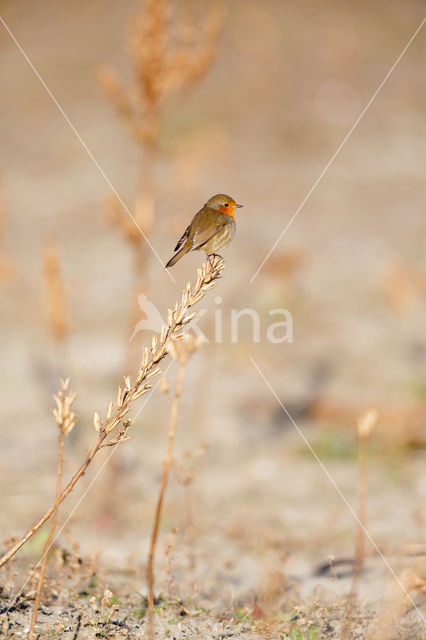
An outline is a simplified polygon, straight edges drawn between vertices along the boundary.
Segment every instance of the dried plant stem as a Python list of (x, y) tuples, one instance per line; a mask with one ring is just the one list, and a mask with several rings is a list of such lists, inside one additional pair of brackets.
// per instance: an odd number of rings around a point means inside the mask
[(47, 540), (44, 546), (34, 605), (30, 625), (28, 639), (32, 640), (34, 632), (41, 596), (48, 554), (53, 538), (56, 525), (58, 510), (58, 501), (61, 494), (62, 473), (64, 460), (63, 454), (65, 438), (73, 429), (76, 423), (76, 415), (72, 408), (76, 395), (74, 392), (68, 390), (69, 379), (60, 381), (60, 388), (58, 394), (53, 396), (57, 405), (52, 411), (59, 430), (55, 500), (53, 515)]
[[(126, 88), (117, 73), (106, 64), (99, 71), (99, 82), (115, 107), (117, 113), (143, 152), (143, 161), (132, 219), (123, 215), (114, 200), (114, 206), (108, 208), (108, 217), (114, 228), (123, 235), (133, 254), (133, 288), (138, 292), (143, 288), (146, 294), (149, 284), (150, 247), (146, 240), (153, 234), (157, 205), (157, 184), (156, 173), (161, 152), (161, 136), (167, 114), (165, 108), (170, 99), (196, 85), (208, 72), (216, 54), (224, 20), (224, 0), (215, 0), (205, 5), (200, 2), (200, 11), (189, 3), (177, 3), (172, 0), (141, 0), (139, 9), (132, 23), (132, 28), (128, 38), (128, 50), (133, 68), (134, 84), (133, 90)], [(136, 303), (136, 296), (132, 295), (132, 302), (129, 315), (130, 336), (133, 332), (141, 312)], [(134, 352), (129, 344), (125, 351), (123, 366), (126, 371), (132, 368)]]
[(118, 387), (116, 407), (110, 401), (106, 414), (106, 418), (103, 422), (98, 412), (94, 413), (94, 424), (98, 434), (97, 440), (87, 455), (84, 461), (63, 490), (54, 504), (27, 533), (0, 558), (0, 567), (4, 565), (40, 528), (52, 515), (55, 510), (69, 494), (86, 471), (93, 459), (101, 448), (109, 446), (114, 446), (127, 439), (131, 421), (125, 419), (130, 410), (132, 403), (151, 389), (150, 379), (160, 373), (158, 364), (169, 354), (171, 338), (177, 338), (185, 332), (186, 325), (197, 316), (196, 312), (190, 312), (191, 308), (204, 297), (205, 293), (214, 286), (219, 278), (224, 267), (224, 260), (216, 255), (212, 260), (206, 261), (198, 270), (197, 279), (194, 285), (189, 282), (183, 291), (181, 301), (168, 311), (168, 322), (163, 326), (159, 337), (153, 335), (151, 348), (145, 347), (135, 382), (131, 384), (130, 377), (125, 377), (125, 388)]
[(350, 628), (352, 616), (357, 601), (358, 583), (363, 567), (365, 554), (365, 537), (364, 528), (366, 520), (367, 473), (367, 441), (360, 439), (359, 445), (358, 466), (358, 490), (357, 507), (358, 523), (355, 541), (355, 549), (351, 587), (347, 599), (345, 621), (342, 630), (342, 638), (346, 638)]
[(32, 640), (40, 602), (48, 554), (53, 538), (56, 525), (58, 510), (58, 506), (57, 502), (60, 496), (62, 474), (64, 461), (63, 456), (64, 444), (66, 433), (61, 431), (59, 435), (58, 444), (57, 472), (56, 493), (55, 503), (48, 536), (43, 550), (43, 554), (37, 586), (36, 595), (31, 620), (28, 636), (28, 640)]
[(222, 0), (212, 3), (202, 13), (201, 19), (197, 20), (194, 14), (183, 11), (179, 4), (168, 0), (146, 0), (135, 18), (129, 41), (129, 46), (135, 78), (136, 91), (133, 97), (124, 86), (115, 71), (108, 66), (104, 66), (100, 71), (99, 78), (101, 84), (113, 103), (121, 119), (125, 122), (136, 141), (147, 150), (156, 150), (163, 117), (165, 104), (171, 97), (197, 84), (207, 73), (218, 49), (218, 42), (224, 19), (224, 9)]
[(345, 622), (342, 629), (342, 638), (345, 638), (348, 634), (351, 622), (351, 616), (354, 609), (357, 597), (358, 585), (359, 578), (363, 569), (365, 554), (365, 539), (366, 509), (368, 490), (368, 483), (367, 479), (368, 463), (367, 457), (368, 453), (368, 445), (372, 430), (376, 425), (378, 417), (378, 412), (374, 409), (368, 409), (359, 419), (356, 426), (358, 442), (358, 470), (357, 493), (357, 529), (355, 541), (354, 561), (351, 588), (347, 598)]
[(358, 484), (357, 507), (358, 523), (355, 544), (354, 564), (351, 593), (356, 593), (357, 583), (363, 568), (365, 553), (365, 535), (367, 495), (368, 491), (367, 480), (368, 463), (367, 459), (368, 451), (368, 446), (371, 434), (377, 423), (378, 417), (378, 413), (376, 409), (368, 409), (360, 418), (357, 424), (358, 448), (359, 452), (358, 459)]
[(61, 272), (60, 257), (58, 248), (54, 239), (50, 239), (45, 245), (43, 253), (43, 274), (45, 283), (48, 318), (52, 336), (57, 344), (63, 343), (68, 336), (70, 331), (68, 319), (66, 299), (66, 293)]
[(364, 529), (366, 521), (367, 478), (367, 454), (368, 444), (366, 439), (360, 439), (359, 444), (358, 473), (358, 486), (357, 513), (359, 521), (356, 534), (354, 560), (351, 592), (355, 594), (358, 581), (364, 564), (365, 544), (365, 534)]
[(164, 461), (162, 479), (158, 498), (156, 508), (150, 544), (146, 573), (148, 588), (149, 638), (153, 638), (154, 589), (154, 573), (153, 569), (155, 553), (161, 516), (165, 493), (167, 485), (170, 466), (172, 461), (172, 451), (175, 437), (177, 421), (179, 403), (182, 391), (186, 363), (182, 362), (179, 367), (173, 400), (171, 406), (168, 440), (166, 455)]
[(96, 443), (88, 455), (83, 463), (62, 492), (54, 504), (26, 534), (0, 559), (0, 567), (10, 560), (23, 545), (35, 534), (52, 515), (54, 512), (72, 490), (77, 482), (83, 476), (92, 460), (101, 447), (102, 444), (107, 434), (101, 434)]

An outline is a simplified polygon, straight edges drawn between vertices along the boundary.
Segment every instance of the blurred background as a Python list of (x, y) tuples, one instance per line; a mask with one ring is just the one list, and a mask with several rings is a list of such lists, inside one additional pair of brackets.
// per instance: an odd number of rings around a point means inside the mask
[[(188, 280), (193, 280), (203, 255), (194, 252), (170, 271), (173, 282), (111, 191), (117, 191), (164, 263), (195, 212), (213, 193), (227, 193), (245, 206), (237, 212), (237, 235), (226, 252), (223, 280), (200, 304), (206, 312), (198, 324), (210, 340), (192, 358), (186, 373), (158, 561), (158, 585), (166, 584), (171, 546), (177, 587), (185, 597), (193, 589), (214, 606), (227, 606), (231, 598), (247, 604), (278, 571), (278, 585), (298, 585), (287, 599), (318, 594), (325, 599), (343, 595), (342, 581), (314, 574), (330, 557), (353, 556), (355, 520), (252, 362), (252, 358), (351, 504), (356, 506), (358, 444), (353, 424), (367, 407), (377, 407), (380, 418), (371, 438), (366, 527), (398, 573), (408, 565), (403, 549), (425, 540), (426, 293), (425, 142), (425, 32), (422, 28), (309, 197), (304, 200), (423, 19), (423, 2), (289, 2), (238, 0), (225, 4), (167, 1), (165, 17), (136, 2), (1, 2), (2, 17), (81, 138), (77, 137), (5, 28), (1, 25), (1, 349), (0, 368), (2, 472), (0, 535), (21, 534), (47, 508), (54, 496), (57, 429), (49, 412), (59, 376), (70, 377), (79, 421), (67, 445), (65, 477), (69, 477), (94, 439), (93, 410), (104, 412), (124, 374), (135, 371), (141, 347), (150, 342), (150, 332), (140, 332), (128, 343), (136, 323), (144, 318), (135, 297), (142, 292), (165, 317)], [(143, 571), (166, 443), (170, 397), (156, 390), (136, 418), (131, 440), (118, 448), (61, 534), (62, 545), (79, 543), (81, 554), (99, 554), (109, 578), (120, 567), (135, 567), (134, 587), (145, 593)], [(364, 581), (365, 607), (376, 606), (391, 578), (381, 560), (374, 556)], [(294, 341), (271, 345), (267, 338), (271, 309), (288, 309), (294, 322)], [(241, 317), (238, 342), (230, 342), (230, 313), (250, 307), (260, 318), (260, 342), (254, 342), (250, 317)], [(109, 449), (94, 464), (59, 514), (63, 523), (107, 457)], [(302, 208), (257, 275), (258, 268), (302, 203)], [(223, 321), (223, 341), (213, 340), (218, 309)], [(173, 389), (176, 364), (165, 375)]]

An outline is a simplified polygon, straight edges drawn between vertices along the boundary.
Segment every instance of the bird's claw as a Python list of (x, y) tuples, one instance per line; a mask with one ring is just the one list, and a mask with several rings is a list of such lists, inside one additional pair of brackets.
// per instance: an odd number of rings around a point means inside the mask
[(222, 256), (220, 254), (214, 253), (212, 254), (208, 254), (207, 258), (210, 266), (212, 269), (213, 265), (213, 262), (215, 258), (220, 258), (218, 259), (223, 260)]

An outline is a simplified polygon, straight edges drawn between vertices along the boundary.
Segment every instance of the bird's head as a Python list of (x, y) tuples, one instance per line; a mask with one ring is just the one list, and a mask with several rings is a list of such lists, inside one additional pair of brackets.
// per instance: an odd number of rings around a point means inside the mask
[(233, 217), (235, 209), (244, 206), (240, 204), (237, 204), (233, 198), (224, 194), (217, 194), (209, 199), (206, 205), (211, 208), (230, 215)]

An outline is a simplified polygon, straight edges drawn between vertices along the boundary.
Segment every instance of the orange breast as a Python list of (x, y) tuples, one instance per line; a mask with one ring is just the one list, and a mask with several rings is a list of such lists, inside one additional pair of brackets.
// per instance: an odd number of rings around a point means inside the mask
[(220, 212), (229, 215), (234, 220), (235, 204), (230, 203), (228, 206), (222, 205), (219, 209)]

